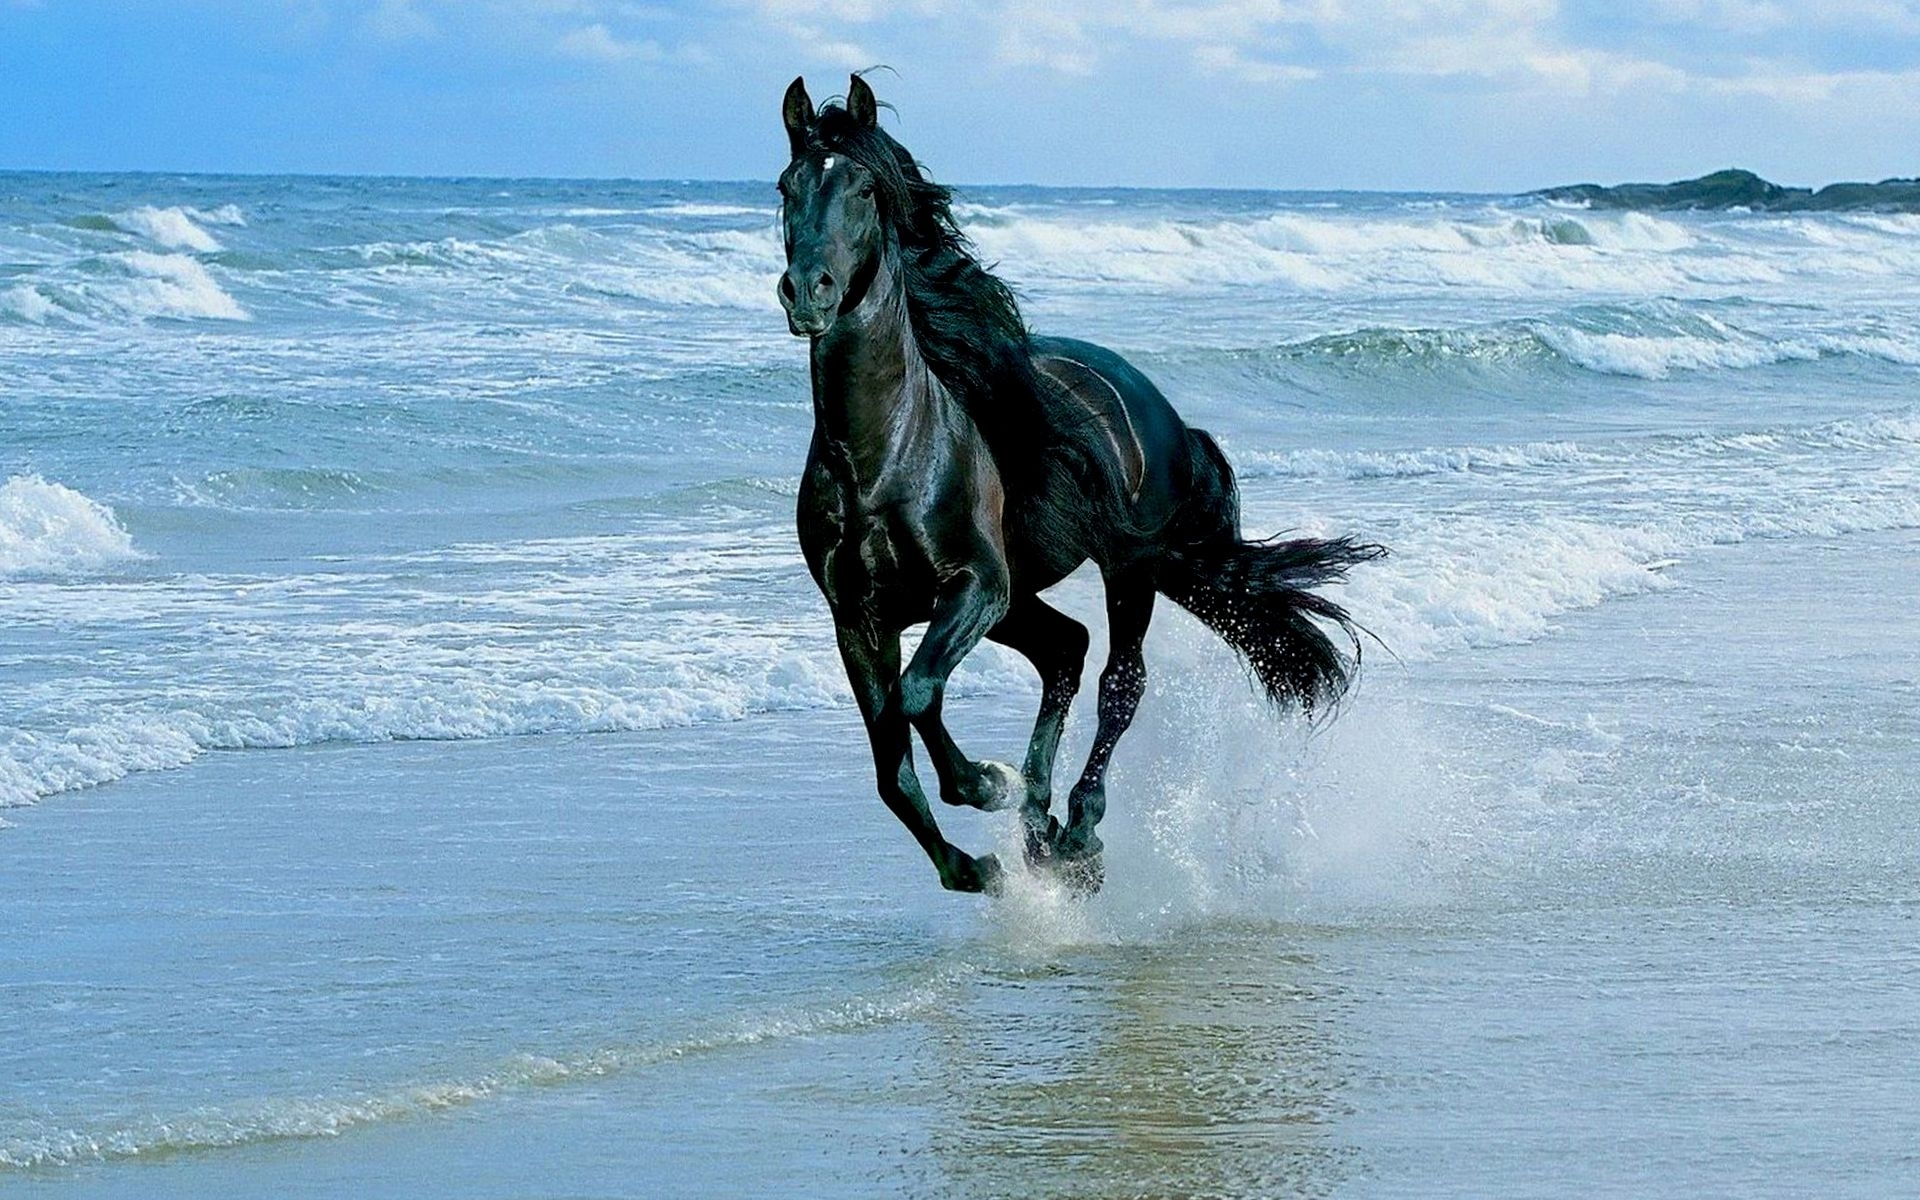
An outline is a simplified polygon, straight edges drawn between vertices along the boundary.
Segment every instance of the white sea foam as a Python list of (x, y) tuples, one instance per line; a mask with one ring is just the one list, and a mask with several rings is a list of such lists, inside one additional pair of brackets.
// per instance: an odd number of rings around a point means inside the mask
[(1542, 331), (1542, 339), (1574, 363), (1598, 372), (1653, 379), (1666, 378), (1673, 370), (1740, 369), (1792, 360), (1817, 358), (1820, 350), (1804, 343), (1769, 343), (1758, 339), (1716, 340), (1690, 336), (1652, 336), (1550, 328)]
[(774, 283), (786, 265), (777, 239), (769, 232), (723, 230), (635, 248), (631, 261), (604, 268), (596, 277), (603, 287), (660, 303), (743, 308), (775, 312), (779, 309)]
[[(1068, 291), (1093, 287), (1177, 292), (1260, 286), (1319, 295), (1358, 289), (1490, 289), (1565, 293), (1608, 289), (1632, 295), (1660, 295), (1694, 290), (1696, 268), (1715, 287), (1744, 278), (1778, 279), (1778, 269), (1748, 255), (1691, 254), (1696, 236), (1674, 223), (1636, 213), (1587, 218), (1523, 216), (1494, 209), (1475, 215), (1377, 217), (1295, 212), (1212, 220), (1146, 219), (1076, 206), (1069, 212), (1020, 206), (968, 206), (970, 235), (1004, 275), (1018, 285)], [(442, 262), (450, 265), (507, 266), (536, 274), (558, 271), (597, 288), (659, 303), (772, 309), (772, 280), (784, 264), (767, 212), (746, 206), (683, 204), (648, 210), (658, 215), (751, 221), (753, 225), (686, 235), (658, 229), (621, 234), (562, 226), (540, 228), (501, 242), (378, 243), (362, 248), (370, 262)]]
[(1816, 458), (1834, 452), (1899, 448), (1920, 441), (1920, 414), (1886, 413), (1804, 427), (1791, 427), (1725, 434), (1664, 435), (1590, 443), (1563, 441), (1484, 446), (1431, 447), (1396, 451), (1334, 451), (1315, 448), (1280, 452), (1236, 450), (1233, 456), (1242, 478), (1270, 477), (1337, 479), (1411, 478), (1437, 475), (1536, 470), (1570, 466), (1622, 468), (1636, 464), (1689, 467), (1718, 460), (1778, 461), (1784, 454)]
[(1535, 468), (1543, 465), (1592, 462), (1593, 452), (1570, 442), (1544, 442), (1510, 446), (1485, 446), (1436, 447), (1398, 451), (1338, 451), (1314, 448), (1281, 452), (1254, 451), (1236, 455), (1242, 477), (1336, 478), (1343, 479), (1398, 478)]
[(115, 219), (122, 227), (141, 234), (164, 247), (206, 253), (219, 251), (222, 247), (218, 240), (194, 222), (196, 216), (206, 219), (206, 214), (180, 207), (161, 208), (143, 206), (120, 214)]
[(931, 972), (929, 978), (887, 994), (772, 1013), (739, 1015), (677, 1038), (615, 1043), (584, 1051), (518, 1054), (474, 1075), (343, 1094), (281, 1098), (141, 1117), (95, 1128), (32, 1128), (0, 1140), (0, 1168), (43, 1169), (268, 1143), (337, 1137), (368, 1126), (425, 1118), (523, 1090), (598, 1080), (680, 1060), (791, 1039), (852, 1032), (909, 1021), (933, 1010), (978, 969), (962, 961)]
[[(737, 720), (760, 713), (849, 706), (852, 701), (827, 620), (802, 599), (811, 587), (784, 530), (757, 538), (676, 536), (669, 547), (654, 538), (579, 538), (456, 548), (404, 561), (405, 570), (462, 574), (479, 567), (508, 583), (483, 593), (408, 590), (396, 597), (389, 576), (321, 575), (274, 579), (176, 577), (127, 586), (67, 579), (0, 594), (0, 619), (110, 629), (159, 624), (179, 631), (177, 684), (165, 691), (28, 687), (7, 698), (21, 713), (60, 712), (0, 733), (0, 808), (184, 764), (213, 749), (280, 748), (326, 742), (483, 738), (544, 733), (641, 731)], [(988, 645), (954, 676), (954, 695), (1032, 690), (1032, 671), (1008, 651)], [(742, 611), (738, 597), (770, 590), (762, 610)], [(341, 610), (334, 620), (314, 621), (314, 610)]]
[[(1920, 527), (1920, 414), (1901, 411), (1810, 426), (1727, 434), (1671, 435), (1588, 444), (1565, 442), (1384, 452), (1304, 452), (1247, 457), (1250, 482), (1267, 475), (1362, 480), (1514, 473), (1523, 478), (1501, 482), (1501, 516), (1448, 504), (1439, 514), (1403, 500), (1375, 518), (1350, 518), (1393, 548), (1390, 558), (1356, 570), (1344, 595), (1353, 613), (1399, 656), (1412, 659), (1531, 640), (1549, 632), (1556, 618), (1606, 601), (1669, 587), (1669, 567), (1706, 547), (1761, 537), (1835, 536), (1858, 532)], [(1314, 528), (1312, 520), (1264, 515), (1260, 490), (1251, 487), (1249, 524)], [(1631, 506), (1619, 501), (1617, 480), (1625, 474), (1635, 480)]]
[(251, 315), (216, 279), (210, 266), (194, 255), (219, 249), (219, 244), (196, 225), (184, 210), (144, 208), (121, 214), (119, 220), (140, 231), (163, 250), (131, 249), (101, 254), (91, 245), (74, 247), (67, 258), (47, 258), (47, 239), (39, 239), (23, 251), (25, 276), (0, 286), (0, 313), (41, 325), (56, 317), (77, 325), (121, 325), (128, 319), (171, 318), (249, 321)]
[(139, 317), (198, 318), (244, 321), (252, 319), (245, 309), (214, 280), (204, 265), (185, 255), (131, 251), (113, 256), (128, 269), (128, 278), (102, 287), (103, 295), (113, 304)]
[(1376, 367), (1436, 368), (1448, 364), (1507, 365), (1558, 360), (1594, 373), (1660, 379), (1679, 371), (1734, 370), (1834, 356), (1872, 358), (1903, 365), (1920, 364), (1920, 332), (1862, 322), (1848, 331), (1780, 330), (1764, 333), (1730, 323), (1701, 308), (1657, 301), (1629, 306), (1582, 307), (1559, 316), (1460, 328), (1373, 328), (1321, 336), (1260, 352), (1230, 351), (1236, 357), (1252, 353), (1290, 361)]
[[(1632, 213), (1604, 218), (1532, 217), (1491, 210), (1476, 215), (1411, 218), (1288, 212), (1223, 220), (1090, 219), (1002, 210), (990, 214), (971, 232), (989, 259), (997, 259), (1012, 279), (1085, 284), (1115, 283), (1178, 289), (1266, 284), (1313, 292), (1374, 288), (1478, 288), (1530, 291), (1611, 289), (1636, 294), (1656, 294), (1688, 287), (1695, 236), (1674, 222)], [(1725, 282), (1729, 268), (1725, 263), (1707, 266), (1717, 282)]]
[[(62, 731), (15, 730), (0, 734), (0, 807), (27, 804), (53, 794), (105, 784), (139, 772), (177, 768), (214, 749), (284, 748), (318, 743), (489, 738), (543, 733), (640, 731), (733, 720), (763, 712), (845, 705), (850, 699), (830, 653), (783, 647), (781, 639), (756, 638), (757, 646), (596, 646), (543, 643), (519, 648), (481, 647), (459, 652), (434, 641), (475, 637), (474, 628), (356, 626), (351, 632), (377, 641), (381, 652), (355, 660), (272, 663), (267, 669), (304, 677), (291, 699), (238, 690), (181, 689), (172, 707), (109, 713)], [(272, 636), (265, 628), (252, 632), (229, 630), (237, 639)], [(757, 661), (739, 662), (732, 654), (758, 655)]]
[(58, 306), (41, 294), (37, 288), (30, 284), (17, 284), (0, 293), (0, 313), (7, 313), (36, 324), (43, 324), (47, 319), (60, 311)]
[[(725, 721), (771, 711), (847, 706), (850, 699), (827, 626), (783, 528), (699, 530), (681, 525), (653, 533), (467, 545), (407, 557), (402, 592), (386, 575), (171, 579), (128, 586), (73, 580), (17, 585), (0, 610), (6, 620), (115, 628), (138, 621), (181, 631), (175, 687), (163, 692), (23, 691), (16, 704), (69, 714), (63, 724), (22, 726), (0, 739), (0, 805), (184, 764), (210, 749), (284, 747), (323, 742), (644, 730)], [(1920, 415), (1902, 412), (1805, 427), (1726, 434), (1401, 451), (1243, 455), (1249, 528), (1364, 533), (1391, 545), (1391, 557), (1356, 570), (1341, 599), (1404, 661), (1540, 638), (1568, 613), (1669, 586), (1672, 565), (1703, 547), (1755, 537), (1822, 535), (1920, 526)], [(1477, 507), (1347, 504), (1337, 531), (1292, 508), (1298, 489), (1261, 489), (1263, 475), (1369, 481), (1511, 473), (1498, 513)], [(1008, 651), (983, 646), (956, 677), (956, 695), (1031, 692), (1032, 671)], [(29, 480), (9, 488), (82, 515), (111, 555), (131, 552), (122, 532), (81, 497)], [(462, 579), (477, 571), (498, 582), (484, 591), (422, 589), (418, 579)], [(1627, 472), (1637, 481), (1635, 507), (1619, 510), (1610, 481)], [(1589, 480), (1599, 480), (1593, 507), (1571, 501)], [(1291, 498), (1276, 511), (1274, 490)]]
[(753, 207), (729, 204), (692, 202), (677, 202), (647, 208), (638, 211), (652, 214), (696, 218), (725, 218), (746, 217), (764, 221), (769, 219), (773, 208), (771, 204), (764, 207)]
[[(1749, 226), (1713, 225), (1639, 213), (1567, 214), (1495, 206), (1381, 214), (1291, 210), (1200, 219), (1086, 205), (974, 205), (961, 206), (968, 233), (1005, 279), (1041, 295), (1082, 296), (1108, 290), (1170, 294), (1253, 288), (1312, 295), (1478, 292), (1507, 299), (1521, 296), (1720, 297), (1730, 292), (1802, 291), (1822, 280), (1857, 277), (1861, 266), (1892, 281), (1920, 272), (1920, 249), (1888, 230), (1820, 222), (1755, 221)], [(638, 268), (618, 290), (666, 302), (770, 308), (768, 280), (780, 270), (780, 247), (760, 209), (697, 205), (700, 215), (754, 221), (756, 227), (724, 230), (694, 238), (647, 230), (608, 263)], [(1584, 346), (1569, 338), (1567, 353), (1640, 373), (1707, 363), (1713, 352), (1689, 348)]]
[(109, 507), (63, 485), (31, 475), (10, 477), (0, 488), (0, 577), (23, 573), (53, 573), (92, 570), (137, 556), (130, 536)]
[(718, 230), (668, 236), (625, 237), (569, 224), (543, 226), (500, 241), (478, 242), (452, 237), (429, 242), (374, 242), (353, 250), (366, 264), (385, 273), (392, 268), (445, 267), (465, 278), (512, 279), (515, 287), (541, 291), (556, 288), (569, 297), (584, 289), (597, 294), (628, 297), (657, 305), (779, 311), (773, 284), (785, 266), (780, 246), (770, 229)]
[(1394, 553), (1384, 562), (1355, 571), (1341, 598), (1359, 621), (1393, 653), (1405, 659), (1425, 659), (1452, 652), (1532, 641), (1550, 632), (1554, 619), (1567, 613), (1669, 586), (1660, 569), (1675, 553), (1698, 546), (1668, 529), (1616, 526), (1590, 520), (1559, 518), (1520, 520), (1455, 516), (1439, 521), (1409, 521), (1391, 537)]
[(183, 211), (193, 220), (206, 224), (213, 224), (234, 227), (242, 227), (248, 224), (244, 211), (235, 204), (227, 203), (210, 210), (192, 207), (188, 207)]

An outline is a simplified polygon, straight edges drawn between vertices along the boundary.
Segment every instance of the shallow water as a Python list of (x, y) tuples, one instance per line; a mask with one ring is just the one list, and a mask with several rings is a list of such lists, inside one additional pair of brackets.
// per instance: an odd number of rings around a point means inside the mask
[[(1358, 532), (1393, 546), (1344, 596), (1382, 642), (1341, 719), (1316, 736), (1262, 715), (1227, 654), (1167, 605), (1150, 640), (1151, 693), (1112, 777), (1107, 891), (1083, 904), (1023, 878), (1001, 902), (950, 897), (873, 797), (865, 750), (790, 531), (792, 482), (808, 433), (804, 370), (771, 298), (778, 258), (765, 186), (1, 176), (0, 275), (0, 914), (0, 1192), (57, 1195), (1513, 1195), (1889, 1195), (1907, 1187), (1920, 1138), (1920, 834), (1920, 618), (1912, 604), (1920, 544), (1920, 226), (1905, 218), (1592, 215), (1497, 198), (992, 190), (968, 192), (964, 216), (1045, 329), (1104, 339), (1134, 356), (1241, 467), (1250, 526)], [(989, 649), (966, 668), (954, 716), (971, 748), (1016, 758), (1035, 694), (1024, 666)], [(1011, 842), (1004, 818), (946, 817), (967, 846)], [(1098, 627), (1097, 583), (1076, 577), (1059, 600)]]

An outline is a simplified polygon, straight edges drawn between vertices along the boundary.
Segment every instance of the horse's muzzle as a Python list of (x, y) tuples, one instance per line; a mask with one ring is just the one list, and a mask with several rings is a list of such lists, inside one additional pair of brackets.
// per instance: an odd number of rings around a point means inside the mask
[(813, 338), (822, 335), (827, 329), (831, 320), (827, 314), (815, 312), (804, 315), (789, 311), (787, 315), (790, 332), (797, 337)]
[[(796, 336), (817, 337), (824, 333), (836, 316), (841, 298), (841, 288), (826, 269), (818, 267), (803, 269), (790, 267), (779, 280), (778, 291), (780, 301), (787, 314), (790, 331)], [(802, 280), (796, 287), (796, 275), (801, 276)]]

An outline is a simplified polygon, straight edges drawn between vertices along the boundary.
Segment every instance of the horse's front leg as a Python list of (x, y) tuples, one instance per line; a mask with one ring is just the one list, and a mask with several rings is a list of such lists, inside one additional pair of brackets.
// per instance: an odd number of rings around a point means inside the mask
[(922, 641), (900, 681), (901, 706), (926, 745), (940, 783), (943, 801), (993, 811), (1020, 801), (1025, 792), (1021, 773), (1009, 765), (990, 761), (973, 761), (960, 751), (942, 721), (944, 690), (951, 673), (1008, 612), (1008, 581), (1005, 573), (989, 563), (959, 571), (943, 586)]
[(1090, 638), (1086, 626), (1052, 607), (1033, 593), (1014, 598), (1008, 615), (986, 636), (1024, 655), (1040, 674), (1043, 691), (1024, 766), (1026, 797), (1022, 812), (1027, 860), (1033, 864), (1051, 858), (1061, 825), (1051, 816), (1052, 780), (1060, 740), (1070, 705), (1079, 689)]
[(898, 633), (836, 622), (836, 634), (843, 663), (866, 725), (874, 759), (878, 789), (885, 804), (910, 831), (934, 865), (944, 888), (959, 891), (998, 891), (1002, 869), (992, 855), (974, 859), (943, 838), (913, 767), (908, 719), (899, 702), (900, 663)]

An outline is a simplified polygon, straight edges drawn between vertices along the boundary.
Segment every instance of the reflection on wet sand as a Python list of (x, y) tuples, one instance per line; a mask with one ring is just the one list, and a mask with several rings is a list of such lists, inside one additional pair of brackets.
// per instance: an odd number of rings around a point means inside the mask
[(1119, 1197), (1222, 1195), (1324, 1195), (1353, 1173), (1352, 1152), (1334, 1135), (1347, 1063), (1333, 1026), (1341, 991), (1300, 947), (1300, 930), (1272, 924), (1206, 925), (1181, 930), (1150, 944), (1077, 948), (1046, 963), (988, 973), (952, 1011), (932, 1021), (924, 1078), (931, 1121), (926, 1154), (909, 1168), (917, 1189), (930, 1194)]

